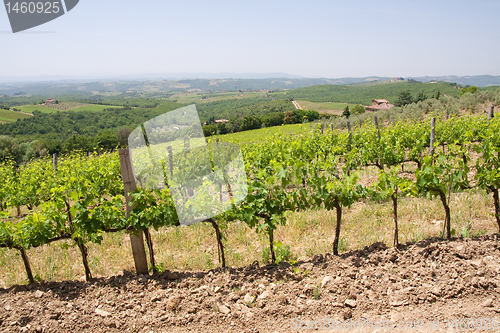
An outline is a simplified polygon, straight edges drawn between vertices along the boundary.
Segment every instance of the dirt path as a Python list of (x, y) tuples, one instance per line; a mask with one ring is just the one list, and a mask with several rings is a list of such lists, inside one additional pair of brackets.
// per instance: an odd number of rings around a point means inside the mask
[[(165, 272), (161, 275), (137, 276), (127, 272), (119, 276), (97, 279), (89, 283), (75, 281), (43, 283), (0, 290), (0, 332), (313, 332), (304, 328), (311, 325), (329, 332), (331, 320), (343, 322), (341, 332), (416, 332), (410, 325), (416, 325), (419, 332), (454, 332), (446, 327), (447, 323), (465, 326), (473, 318), (476, 329), (459, 331), (479, 331), (496, 332), (500, 323), (500, 300), (499, 296), (500, 276), (500, 243), (496, 234), (474, 239), (457, 239), (450, 241), (428, 240), (402, 246), (396, 249), (377, 243), (362, 250), (345, 253), (339, 257), (317, 255), (310, 261), (297, 263), (293, 266), (283, 263), (278, 266), (259, 267), (257, 263), (246, 267), (194, 272)], [(346, 323), (354, 326), (346, 329)], [(391, 330), (391, 324), (397, 328)]]
[(298, 110), (302, 109), (300, 105), (297, 103), (299, 102), (293, 101), (292, 102), (296, 108), (296, 109), (300, 109)]

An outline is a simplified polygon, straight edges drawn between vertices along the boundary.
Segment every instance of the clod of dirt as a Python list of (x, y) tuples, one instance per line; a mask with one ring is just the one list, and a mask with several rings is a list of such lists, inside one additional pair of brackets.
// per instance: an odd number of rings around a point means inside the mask
[(95, 311), (96, 314), (101, 316), (102, 317), (109, 317), (111, 314), (108, 312), (101, 309), (97, 308)]
[(349, 309), (348, 309), (344, 311), (343, 315), (343, 319), (346, 320), (347, 320), (353, 317), (352, 311)]
[(490, 298), (491, 299), (486, 299), (482, 304), (483, 307), (492, 307), (493, 300)]
[(345, 305), (351, 308), (355, 308), (357, 304), (356, 300), (350, 299), (346, 299), (344, 303), (345, 303)]
[(321, 288), (323, 288), (329, 283), (333, 282), (334, 280), (332, 276), (325, 276), (322, 280), (321, 284)]
[(219, 312), (226, 315), (230, 313), (231, 311), (227, 306), (223, 304), (219, 304), (218, 307)]
[(246, 304), (251, 303), (255, 300), (255, 297), (247, 293), (244, 298), (244, 301)]
[(267, 290), (265, 291), (260, 295), (258, 297), (259, 300), (264, 300), (272, 296), (272, 293), (269, 291)]

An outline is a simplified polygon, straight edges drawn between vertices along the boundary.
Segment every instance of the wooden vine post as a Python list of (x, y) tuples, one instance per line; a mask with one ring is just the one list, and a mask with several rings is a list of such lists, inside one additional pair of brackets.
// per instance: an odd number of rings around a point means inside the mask
[[(13, 164), (14, 174), (17, 180), (17, 175), (19, 171), (18, 168), (17, 164), (15, 163)], [(16, 205), (17, 212), (17, 216), (20, 217), (21, 213), (21, 207), (18, 205)]]
[(56, 171), (57, 171), (57, 166), (58, 160), (57, 153), (54, 153), (52, 156), (53, 166), (53, 170)]
[[(348, 138), (348, 153), (349, 155), (352, 149), (352, 136), (351, 125), (349, 120), (347, 120)], [(350, 177), (351, 172), (350, 167), (350, 163), (348, 163), (347, 173)], [(347, 158), (346, 161), (347, 163)]]
[(173, 153), (172, 146), (167, 146), (167, 148), (169, 159), (169, 163), (170, 177), (173, 178)]
[(349, 136), (348, 139), (348, 152), (351, 152), (352, 146), (352, 132), (351, 127), (350, 120), (347, 120), (347, 127)]
[(436, 119), (434, 116), (431, 120), (431, 131), (430, 144), (429, 155), (432, 157), (434, 153), (435, 132), (436, 120)]
[(396, 185), (396, 188), (394, 192), (391, 196), (391, 198), (393, 202), (393, 217), (395, 225), (394, 241), (393, 245), (397, 248), (399, 244), (398, 233), (399, 233), (398, 226), (398, 185)]
[(380, 151), (379, 156), (379, 167), (382, 171), (384, 169), (383, 158), (382, 159), (383, 153), (382, 148), (380, 144), (381, 138), (381, 136), (379, 126), (378, 119), (377, 115), (374, 115), (374, 123), (377, 131), (378, 143)]
[[(126, 218), (129, 218), (133, 207), (129, 205), (131, 198), (130, 193), (136, 189), (135, 179), (133, 173), (129, 149), (120, 149), (119, 152), (120, 163), (126, 201)], [(143, 230), (137, 230), (135, 234), (131, 234), (130, 237), (133, 255), (137, 274), (148, 274), (148, 265), (146, 257), (143, 236)]]
[(488, 116), (488, 123), (489, 125), (490, 121), (494, 116), (494, 107), (492, 104), (489, 109)]

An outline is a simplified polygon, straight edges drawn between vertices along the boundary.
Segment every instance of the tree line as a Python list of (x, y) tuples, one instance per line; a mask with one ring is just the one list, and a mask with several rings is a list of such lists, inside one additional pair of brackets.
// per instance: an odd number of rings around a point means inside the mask
[(230, 122), (226, 123), (220, 123), (210, 122), (203, 126), (203, 132), (206, 137), (218, 134), (225, 134), (257, 129), (264, 127), (269, 127), (278, 126), (286, 124), (293, 124), (302, 123), (306, 121), (313, 121), (319, 119), (320, 115), (317, 111), (311, 110), (301, 110), (295, 109), (291, 111), (269, 113), (259, 117), (252, 115), (232, 118)]

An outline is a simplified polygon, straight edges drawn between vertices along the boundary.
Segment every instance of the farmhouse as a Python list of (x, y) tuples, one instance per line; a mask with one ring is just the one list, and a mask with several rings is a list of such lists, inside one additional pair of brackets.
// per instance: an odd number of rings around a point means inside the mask
[(372, 105), (370, 106), (368, 106), (364, 109), (367, 111), (375, 112), (381, 110), (386, 110), (391, 108), (395, 106), (391, 104), (389, 104), (389, 101), (385, 99), (373, 99), (372, 101)]
[(54, 104), (55, 102), (55, 101), (51, 99), (47, 99), (44, 104), (46, 105), (50, 104)]
[(215, 123), (229, 123), (230, 121), (226, 119), (219, 119), (215, 120)]

